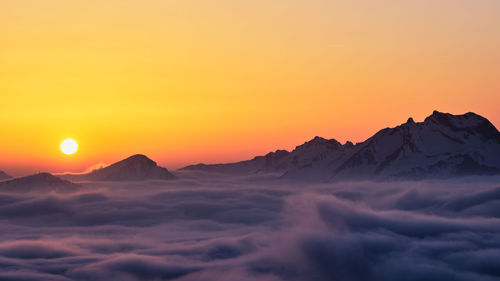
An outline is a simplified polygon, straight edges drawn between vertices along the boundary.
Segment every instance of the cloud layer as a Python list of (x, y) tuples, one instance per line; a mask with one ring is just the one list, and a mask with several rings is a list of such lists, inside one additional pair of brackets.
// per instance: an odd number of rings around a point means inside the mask
[(219, 280), (396, 280), (500, 280), (500, 185), (497, 177), (487, 181), (476, 179), (459, 182), (412, 182), (378, 183), (367, 182), (320, 185), (288, 185), (213, 178), (201, 180), (194, 176), (189, 180), (170, 182), (87, 184), (85, 192), (71, 195), (45, 194), (0, 194), (0, 280)]

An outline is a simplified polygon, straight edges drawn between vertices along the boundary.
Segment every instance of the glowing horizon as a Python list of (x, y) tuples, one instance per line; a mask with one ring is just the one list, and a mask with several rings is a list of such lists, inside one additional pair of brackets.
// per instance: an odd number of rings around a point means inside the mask
[[(3, 133), (0, 142), (0, 169), (14, 175), (27, 174), (39, 171), (62, 172), (80, 172), (97, 163), (111, 163), (136, 153), (142, 153), (171, 170), (190, 164), (238, 161), (279, 149), (290, 149), (316, 136), (354, 142), (363, 141), (381, 128), (395, 126), (412, 116), (418, 123), (435, 110), (457, 114), (472, 111), (488, 119), (495, 125), (500, 124), (498, 70), (500, 66), (500, 37), (496, 35), (500, 24), (498, 1), (399, 1), (301, 1), (137, 1), (62, 1), (6, 0), (0, 13), (0, 75), (0, 123)], [(80, 146), (78, 153), (70, 157), (60, 154), (60, 141), (69, 137), (74, 138)]]

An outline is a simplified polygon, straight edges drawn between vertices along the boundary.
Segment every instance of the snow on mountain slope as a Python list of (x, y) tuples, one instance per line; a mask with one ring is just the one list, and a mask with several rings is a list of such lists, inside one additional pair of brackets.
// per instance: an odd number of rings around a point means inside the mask
[(193, 165), (182, 168), (181, 170), (197, 170), (228, 174), (250, 174), (266, 172), (280, 172), (284, 173), (291, 170), (298, 169), (316, 171), (310, 176), (316, 176), (317, 170), (321, 170), (330, 162), (335, 160), (343, 155), (352, 148), (352, 143), (348, 143), (344, 145), (333, 139), (330, 140), (319, 137), (315, 138), (303, 144), (298, 146), (291, 152), (284, 150), (279, 150), (267, 154), (263, 156), (258, 156), (250, 160), (235, 163), (223, 164), (214, 164), (210, 165), (202, 164)]
[(406, 123), (396, 127), (383, 129), (364, 142), (358, 145), (350, 156), (345, 160), (333, 166), (332, 178), (339, 179), (365, 179), (378, 178), (383, 179), (394, 178), (417, 179), (427, 177), (448, 177), (466, 175), (496, 174), (500, 172), (500, 134), (494, 126), (486, 119), (473, 113), (469, 113), (462, 115), (454, 115), (435, 111), (432, 115), (426, 118), (424, 122), (416, 123), (410, 118)]
[(66, 174), (61, 177), (76, 180), (112, 181), (139, 181), (153, 179), (169, 180), (177, 178), (165, 168), (156, 165), (158, 164), (144, 155), (137, 154), (108, 166), (100, 169), (98, 169), (86, 174)]
[(0, 182), (0, 192), (18, 193), (27, 192), (51, 192), (51, 191), (64, 193), (69, 192), (74, 192), (80, 190), (81, 186), (55, 176), (49, 173), (40, 173), (29, 176), (17, 178), (12, 179)]
[(11, 176), (0, 170), (0, 181), (12, 178)]
[(283, 172), (281, 178), (300, 180), (331, 181), (339, 180), (388, 179), (406, 179), (443, 178), (468, 175), (479, 175), (500, 174), (500, 133), (488, 120), (474, 113), (455, 115), (435, 111), (425, 121), (417, 123), (411, 118), (405, 123), (394, 128), (383, 129), (365, 141), (354, 145), (349, 142), (343, 145), (335, 140), (328, 140), (318, 137), (297, 147), (291, 152), (281, 150), (238, 163), (209, 165), (201, 164), (186, 167), (182, 170), (198, 170), (223, 173)]

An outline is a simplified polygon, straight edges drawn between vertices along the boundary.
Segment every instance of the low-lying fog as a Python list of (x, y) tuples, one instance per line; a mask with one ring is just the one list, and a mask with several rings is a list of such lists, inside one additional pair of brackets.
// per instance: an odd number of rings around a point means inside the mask
[(211, 177), (202, 178), (194, 174), (188, 180), (115, 183), (84, 183), (85, 189), (77, 194), (0, 194), (0, 280), (219, 280), (384, 280), (500, 280), (500, 178), (472, 178), (460, 181), (408, 182), (375, 183), (369, 182), (325, 184), (284, 184)]

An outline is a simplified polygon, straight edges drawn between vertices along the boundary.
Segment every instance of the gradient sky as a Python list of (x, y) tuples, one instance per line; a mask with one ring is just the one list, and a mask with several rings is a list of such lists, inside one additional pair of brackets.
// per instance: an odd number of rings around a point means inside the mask
[[(40, 171), (80, 171), (97, 163), (110, 163), (135, 153), (143, 153), (170, 169), (197, 162), (222, 162), (240, 160), (280, 148), (289, 149), (317, 135), (342, 141), (362, 141), (382, 128), (405, 122), (410, 115), (420, 122), (435, 109), (456, 114), (472, 111), (485, 116), (498, 127), (500, 123), (500, 0), (363, 1), (357, 0), (259, 0), (245, 1), (135, 0), (79, 1), (57, 0), (0, 0), (0, 170), (16, 175)], [(72, 156), (65, 156), (59, 150), (59, 144), (67, 136), (79, 141), (80, 151)]]

